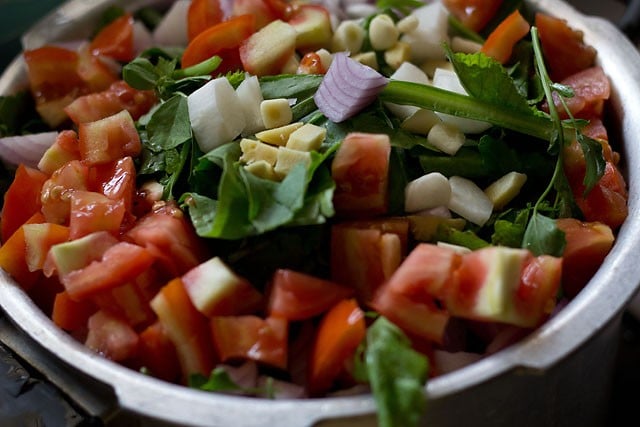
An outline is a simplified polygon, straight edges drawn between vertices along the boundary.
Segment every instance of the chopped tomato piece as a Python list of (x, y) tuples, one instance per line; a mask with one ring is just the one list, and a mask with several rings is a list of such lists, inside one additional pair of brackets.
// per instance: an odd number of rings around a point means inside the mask
[(566, 20), (554, 17), (541, 13), (537, 13), (535, 17), (535, 24), (539, 31), (540, 40), (551, 78), (555, 81), (560, 81), (569, 76), (585, 69), (592, 67), (595, 63), (596, 51), (593, 47), (585, 44), (583, 38), (583, 33), (569, 27)]
[(218, 352), (223, 362), (238, 359), (248, 359), (282, 369), (287, 369), (287, 353), (288, 323), (286, 319), (274, 317), (269, 317), (265, 319), (255, 316), (248, 315), (246, 316), (216, 316), (211, 319), (211, 329), (214, 342)]
[(190, 224), (186, 219), (183, 212), (174, 204), (167, 204), (155, 210), (138, 221), (134, 227), (126, 233), (126, 237), (137, 244), (144, 247), (156, 258), (156, 262), (163, 272), (171, 277), (180, 276), (209, 258), (208, 252)]
[[(562, 80), (561, 83), (572, 88), (574, 92), (574, 96), (565, 100), (570, 111), (574, 117), (587, 119), (594, 118), (601, 118), (605, 101), (610, 98), (610, 82), (601, 67), (595, 67), (589, 68), (572, 75)], [(557, 95), (554, 92), (554, 101), (560, 117), (564, 119), (569, 117), (567, 113), (564, 109)], [(543, 103), (543, 109), (548, 110), (548, 106)]]
[(530, 27), (529, 23), (524, 19), (518, 10), (516, 10), (498, 25), (491, 33), (486, 40), (481, 49), (482, 52), (503, 64), (507, 63), (511, 57), (515, 44), (528, 34)]
[(181, 380), (186, 381), (189, 375), (198, 373), (208, 377), (215, 365), (216, 358), (208, 325), (207, 318), (199, 312), (192, 304), (181, 280), (176, 278), (163, 287), (150, 303), (166, 333), (175, 347), (180, 363), (182, 376)]
[[(0, 267), (10, 275), (24, 289), (28, 289), (36, 283), (41, 276), (41, 273), (36, 271), (33, 272), (29, 270), (26, 260), (26, 244), (23, 226), (20, 226), (0, 247)], [(24, 225), (31, 224), (35, 224), (44, 222), (44, 217), (39, 213), (35, 213), (32, 217), (27, 220)]]
[(139, 246), (124, 242), (119, 242), (106, 250), (99, 261), (93, 261), (84, 268), (72, 271), (65, 275), (61, 276), (61, 280), (70, 297), (75, 300), (80, 301), (103, 291), (114, 288), (133, 280), (151, 266), (153, 262), (153, 257), (148, 251)]
[(282, 17), (277, 10), (273, 9), (270, 4), (270, 0), (233, 0), (232, 13), (235, 16), (250, 15), (255, 18), (255, 30), (259, 30), (271, 22), (277, 19), (281, 19)]
[(136, 192), (136, 172), (135, 165), (131, 157), (125, 157), (110, 164), (98, 165), (92, 170), (92, 181), (91, 186), (93, 190), (101, 193), (110, 199), (115, 201), (122, 200), (127, 213), (131, 214), (133, 209), (133, 203)]
[(27, 265), (30, 271), (42, 270), (44, 264), (50, 248), (55, 244), (67, 241), (69, 237), (69, 228), (61, 225), (48, 223), (40, 223), (36, 224), (26, 224), (22, 226), (25, 240), (25, 257)]
[(297, 72), (300, 74), (325, 74), (327, 70), (323, 67), (322, 61), (319, 55), (315, 52), (309, 52), (304, 55), (300, 61)]
[(100, 310), (91, 316), (88, 320), (88, 334), (85, 343), (86, 346), (103, 356), (114, 361), (124, 361), (132, 358), (137, 355), (139, 339), (138, 335), (128, 323), (122, 319), (110, 313)]
[(134, 49), (133, 26), (133, 18), (130, 14), (126, 14), (116, 19), (101, 30), (91, 42), (89, 48), (90, 52), (94, 55), (102, 55), (124, 62), (128, 62), (134, 59), (135, 55)]
[(123, 200), (113, 200), (97, 192), (82, 191), (78, 190), (73, 192), (70, 197), (70, 211), (69, 228), (70, 232), (69, 237), (73, 240), (90, 234), (97, 231), (107, 231), (118, 236), (125, 213), (125, 208)]
[(381, 134), (352, 133), (347, 135), (335, 155), (332, 165), (332, 176), (336, 184), (336, 188), (333, 200), (337, 212), (342, 215), (367, 217), (387, 213), (389, 158), (391, 149), (389, 136)]
[(482, 30), (495, 15), (502, 4), (503, 0), (443, 0), (443, 3), (452, 14), (467, 27), (472, 30), (478, 32)]
[(38, 169), (48, 175), (52, 175), (57, 170), (61, 168), (67, 163), (73, 160), (80, 160), (80, 156), (78, 146), (78, 140), (77, 133), (73, 130), (63, 130), (58, 135), (54, 143), (46, 151), (43, 155), (38, 164)]
[(341, 301), (335, 305), (324, 315), (318, 329), (309, 363), (308, 386), (310, 394), (319, 395), (329, 390), (340, 373), (344, 370), (345, 364), (354, 355), (356, 350), (365, 337), (366, 329), (364, 313), (353, 298)]
[(54, 323), (59, 327), (67, 331), (74, 332), (86, 328), (89, 317), (95, 313), (97, 309), (90, 301), (75, 301), (71, 299), (66, 291), (62, 291), (55, 296), (51, 317)]
[(139, 345), (140, 349), (139, 356), (142, 367), (146, 369), (152, 376), (171, 382), (176, 382), (180, 380), (180, 365), (176, 349), (161, 322), (157, 321), (145, 329), (140, 335), (140, 341)]
[(35, 169), (20, 164), (17, 169), (12, 183), (4, 194), (4, 202), (1, 214), (1, 232), (2, 242), (6, 242), (15, 231), (36, 213), (40, 212), (42, 206), (41, 199), (41, 194), (42, 188), (47, 179), (47, 175)]
[(584, 222), (570, 218), (563, 218), (556, 221), (558, 228), (565, 233), (566, 245), (563, 255), (562, 284), (565, 294), (570, 297), (575, 296), (586, 284), (600, 267), (606, 256), (613, 246), (614, 236), (611, 228), (600, 222)]
[(149, 305), (150, 299), (139, 288), (135, 282), (131, 282), (98, 293), (90, 299), (98, 307), (117, 315), (128, 322), (131, 326), (138, 327), (141, 325), (147, 325), (156, 318)]
[(224, 17), (219, 0), (192, 0), (188, 10), (187, 22), (188, 34), (188, 39), (192, 40), (202, 32), (212, 26), (221, 22)]
[(77, 73), (85, 83), (89, 93), (102, 91), (108, 89), (110, 85), (119, 80), (119, 68), (109, 64), (102, 58), (91, 53), (88, 46), (78, 49), (78, 56)]
[(255, 30), (255, 17), (252, 15), (241, 15), (220, 23), (209, 28), (201, 33), (189, 43), (182, 56), (182, 67), (185, 68), (199, 63), (216, 55), (220, 56), (223, 61), (215, 73), (224, 73), (237, 70), (242, 68), (239, 53), (239, 47), (242, 41), (251, 35)]
[(84, 191), (88, 189), (89, 181), (89, 168), (78, 160), (72, 160), (54, 172), (48, 180), (44, 183), (41, 194), (42, 210), (47, 222), (62, 224), (68, 224), (71, 207), (70, 202), (72, 193), (76, 191)]
[(320, 279), (306, 274), (284, 269), (279, 269), (274, 274), (272, 287), (269, 296), (269, 315), (281, 317), (291, 320), (304, 320), (319, 315), (335, 305), (339, 301), (349, 297), (353, 294), (353, 290), (330, 281)]
[(134, 89), (125, 82), (120, 79), (101, 91), (81, 96), (76, 99), (64, 109), (66, 113), (74, 123), (78, 124), (92, 122), (109, 117), (122, 111), (127, 110), (135, 121), (145, 114), (155, 104), (157, 100), (153, 91), (143, 91)]
[(79, 148), (82, 160), (89, 165), (94, 165), (107, 163), (115, 161), (127, 156), (136, 157), (142, 151), (142, 145), (133, 119), (131, 115), (128, 111), (125, 110), (101, 120), (79, 124)]

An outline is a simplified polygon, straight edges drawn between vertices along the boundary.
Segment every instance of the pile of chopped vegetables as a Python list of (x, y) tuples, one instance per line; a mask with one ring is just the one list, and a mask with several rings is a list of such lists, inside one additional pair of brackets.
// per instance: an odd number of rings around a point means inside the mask
[(566, 21), (529, 10), (521, 0), (473, 0), (348, 2), (335, 10), (336, 3), (277, 0), (176, 0), (168, 10), (109, 8), (90, 39), (73, 48), (50, 45), (23, 52), (30, 90), (0, 98), (0, 154), (6, 186), (1, 218), (0, 264), (58, 326), (104, 357), (163, 380), (212, 391), (276, 398), (301, 398), (372, 392), (378, 404), (380, 426), (416, 426), (425, 408), (425, 381), (503, 349), (545, 322), (585, 286), (613, 245), (615, 233), (627, 216), (627, 189), (603, 122), (611, 83), (596, 62), (596, 53)]

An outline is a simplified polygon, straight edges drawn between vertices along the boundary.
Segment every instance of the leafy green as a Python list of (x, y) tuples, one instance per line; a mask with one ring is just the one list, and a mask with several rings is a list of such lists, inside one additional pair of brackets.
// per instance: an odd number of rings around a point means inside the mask
[(183, 197), (199, 236), (224, 239), (237, 239), (266, 232), (285, 225), (306, 225), (323, 223), (334, 214), (332, 202), (332, 197), (335, 186), (326, 167), (323, 163), (337, 149), (337, 145), (323, 154), (311, 152), (311, 164), (307, 169), (301, 164), (295, 166), (280, 183), (257, 177), (245, 170), (238, 161), (241, 153), (239, 144), (234, 142), (224, 145), (206, 154), (206, 158), (223, 169), (218, 188), (218, 200), (213, 200), (203, 196), (191, 193)]
[(293, 121), (299, 120), (317, 110), (313, 97), (322, 80), (323, 75), (312, 75), (308, 74), (292, 75), (285, 74), (276, 76), (266, 76), (260, 78), (260, 85), (262, 94), (265, 99), (284, 98), (295, 99), (296, 101), (292, 107)]
[(526, 208), (516, 212), (512, 220), (507, 219), (507, 217), (511, 212), (506, 213), (494, 221), (494, 232), (491, 237), (491, 243), (494, 245), (505, 246), (517, 248), (522, 247), (522, 243), (528, 222), (529, 221), (530, 209)]
[(249, 387), (251, 388), (242, 387), (233, 381), (226, 369), (222, 366), (217, 366), (210, 374), (208, 378), (201, 374), (193, 374), (188, 377), (188, 385), (189, 387), (205, 391), (235, 393), (246, 395), (260, 395), (268, 398), (272, 398), (274, 394), (273, 383), (272, 377), (267, 381), (263, 387)]
[(438, 226), (435, 240), (460, 246), (466, 247), (472, 250), (480, 249), (484, 247), (490, 246), (490, 243), (479, 237), (476, 233), (471, 230), (466, 230), (462, 231), (452, 227), (442, 224)]
[(426, 397), (424, 387), (427, 377), (429, 367), (428, 358), (412, 349), (410, 341), (399, 328), (383, 317), (379, 317), (367, 330), (366, 347), (364, 354), (367, 374), (378, 409), (378, 425), (382, 427), (394, 427), (398, 426), (409, 427), (419, 425), (426, 406)]
[(414, 9), (419, 7), (424, 6), (424, 2), (419, 0), (376, 0), (376, 6), (378, 10), (394, 9), (399, 11), (405, 15), (409, 14)]
[(29, 91), (24, 90), (13, 95), (0, 96), (0, 137), (34, 133), (49, 130), (47, 126), (42, 120), (35, 109), (34, 101)]
[(146, 128), (149, 140), (148, 147), (156, 152), (175, 148), (186, 142), (193, 137), (189, 119), (187, 100), (186, 96), (180, 94), (176, 94), (167, 101), (161, 104), (151, 117)]
[(556, 221), (535, 211), (528, 224), (522, 240), (522, 247), (529, 250), (536, 256), (546, 254), (559, 257), (562, 256), (566, 243), (564, 232), (558, 229)]

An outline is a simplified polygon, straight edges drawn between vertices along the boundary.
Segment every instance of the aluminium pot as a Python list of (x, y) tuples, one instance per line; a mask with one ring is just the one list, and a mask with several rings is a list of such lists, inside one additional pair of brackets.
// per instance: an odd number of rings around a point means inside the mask
[[(602, 266), (583, 291), (557, 315), (518, 343), (462, 369), (430, 380), (427, 386), (428, 408), (423, 421), (424, 426), (479, 426), (604, 425), (611, 387), (621, 315), (640, 283), (640, 239), (639, 192), (640, 184), (640, 137), (640, 88), (637, 83), (640, 72), (640, 57), (635, 47), (608, 21), (583, 15), (564, 2), (557, 0), (530, 0), (530, 5), (544, 12), (567, 19), (572, 26), (584, 32), (585, 41), (598, 50), (598, 61), (612, 81), (609, 124), (613, 139), (623, 144), (614, 147), (622, 152), (629, 186), (629, 217), (620, 230), (615, 245)], [(376, 424), (374, 399), (369, 395), (278, 401), (221, 395), (193, 390), (148, 377), (102, 358), (56, 327), (4, 272), (0, 271), (0, 329), (0, 339), (66, 392), (89, 414), (100, 418), (108, 425), (173, 425), (255, 427), (263, 426), (304, 427), (372, 426)], [(119, 4), (131, 10), (154, 1), (116, 0), (74, 0), (66, 3), (35, 26), (22, 38), (25, 49), (36, 48), (49, 41), (67, 41), (86, 36), (94, 22), (108, 5)], [(17, 58), (0, 78), (0, 94), (7, 94), (26, 83), (24, 63)]]

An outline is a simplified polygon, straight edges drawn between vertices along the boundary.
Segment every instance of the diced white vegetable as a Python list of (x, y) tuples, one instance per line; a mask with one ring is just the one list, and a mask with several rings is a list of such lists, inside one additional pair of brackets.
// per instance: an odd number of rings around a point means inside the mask
[(419, 109), (413, 114), (401, 123), (400, 127), (405, 130), (412, 133), (424, 135), (427, 135), (434, 125), (441, 123), (440, 118), (433, 111), (424, 109)]
[(436, 123), (430, 130), (427, 136), (427, 142), (447, 154), (454, 155), (465, 142), (465, 136), (457, 127), (444, 123)]
[[(428, 77), (420, 68), (409, 62), (403, 62), (390, 77), (391, 80), (403, 81), (428, 85), (430, 83)], [(413, 115), (419, 108), (414, 106), (397, 104), (388, 102), (385, 102), (385, 106), (397, 117), (402, 120), (403, 120)]]
[(353, 55), (360, 52), (363, 43), (366, 35), (365, 31), (357, 21), (349, 20), (345, 20), (339, 24), (334, 33), (332, 41), (332, 52), (338, 52), (347, 51)]
[(430, 60), (426, 61), (420, 65), (421, 69), (432, 79), (433, 79), (436, 69), (441, 68), (447, 70), (454, 71), (453, 65), (449, 61), (445, 59), (438, 59), (434, 60)]
[(378, 14), (370, 21), (369, 28), (369, 38), (372, 48), (379, 51), (385, 50), (391, 48), (396, 42), (400, 34), (398, 29), (390, 16), (386, 14)]
[(241, 134), (246, 124), (243, 108), (234, 89), (225, 77), (220, 77), (209, 82), (188, 96), (189, 119), (199, 147), (205, 153), (223, 144), (231, 141)]
[(255, 134), (265, 128), (260, 110), (260, 104), (264, 99), (262, 94), (257, 76), (247, 76), (239, 86), (237, 87), (236, 92), (244, 114), (245, 120), (245, 127), (242, 133), (243, 136)]
[(134, 52), (136, 56), (153, 46), (153, 37), (151, 33), (143, 23), (135, 19), (133, 26), (133, 30)]
[(285, 176), (299, 163), (303, 163), (307, 168), (311, 162), (311, 157), (309, 152), (294, 150), (284, 147), (278, 147), (278, 154), (276, 164), (274, 169), (277, 175), (281, 178)]
[(410, 45), (412, 62), (421, 63), (429, 59), (442, 59), (446, 56), (442, 46), (443, 42), (448, 42), (448, 12), (441, 2), (437, 1), (414, 10), (412, 13), (418, 20), (418, 27), (413, 31), (403, 36), (402, 40), (406, 42)]
[(271, 129), (283, 126), (290, 123), (292, 119), (292, 111), (288, 100), (283, 98), (279, 98), (277, 99), (263, 100), (260, 105), (261, 116), (264, 124), (267, 129)]
[(501, 209), (518, 195), (522, 187), (526, 183), (527, 175), (513, 171), (512, 171), (495, 181), (485, 189), (485, 193), (492, 202), (495, 209)]
[(372, 68), (372, 69), (377, 70), (379, 69), (379, 65), (377, 59), (376, 53), (372, 51), (367, 52), (362, 52), (352, 56), (352, 59), (356, 60), (362, 64)]
[(471, 251), (472, 250), (467, 247), (449, 243), (447, 242), (438, 241), (436, 244), (437, 246), (450, 249), (458, 253), (463, 254), (470, 253)]
[(458, 176), (454, 176), (449, 179), (451, 187), (451, 197), (448, 205), (449, 209), (471, 222), (480, 226), (484, 225), (491, 216), (493, 209), (493, 205), (491, 201), (482, 190), (472, 181)]
[(286, 146), (288, 148), (301, 151), (311, 151), (318, 150), (325, 138), (327, 132), (326, 128), (308, 123), (291, 133), (288, 139)]
[(270, 163), (265, 160), (259, 160), (252, 163), (248, 164), (244, 166), (245, 170), (246, 170), (254, 175), (264, 179), (275, 181), (279, 178), (278, 177), (275, 172), (274, 167)]
[[(433, 79), (433, 85), (436, 87), (458, 93), (464, 95), (468, 95), (461, 83), (456, 73), (453, 71), (438, 68), (435, 71)], [(441, 113), (437, 113), (444, 122), (456, 127), (463, 133), (480, 133), (488, 129), (492, 126), (490, 123), (469, 119), (463, 118)]]
[(414, 14), (410, 14), (398, 21), (396, 25), (398, 29), (401, 33), (410, 33), (414, 31), (419, 27), (419, 23), (418, 19)]
[(347, 1), (344, 7), (347, 16), (351, 18), (365, 18), (374, 14), (378, 11), (378, 10), (374, 4), (369, 4), (365, 2), (361, 2)]
[(286, 145), (291, 134), (296, 130), (303, 126), (303, 122), (296, 122), (287, 125), (271, 129), (269, 129), (256, 133), (256, 137), (260, 140), (269, 144), (273, 145), (282, 146), (286, 146)]
[(451, 39), (451, 48), (454, 52), (458, 52), (470, 54), (476, 53), (480, 51), (482, 47), (482, 44), (476, 42), (468, 39), (456, 36)]
[(191, 2), (190, 0), (177, 0), (172, 5), (168, 11), (164, 15), (158, 26), (154, 30), (153, 35), (153, 39), (156, 44), (163, 46), (185, 46), (188, 44), (187, 21), (188, 10)]
[(434, 172), (422, 176), (408, 183), (405, 189), (405, 211), (411, 213), (417, 212), (441, 206), (448, 206), (451, 198), (451, 186), (448, 179), (438, 172)]
[(328, 70), (332, 62), (333, 58), (332, 54), (327, 50), (323, 48), (322, 49), (318, 49), (315, 53), (319, 56), (322, 66), (324, 70)]
[(411, 57), (411, 48), (409, 44), (403, 41), (398, 41), (394, 46), (384, 52), (385, 62), (393, 69), (397, 69), (404, 63), (409, 61)]

